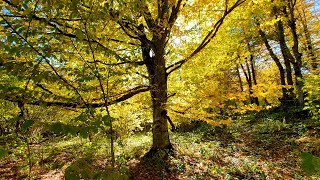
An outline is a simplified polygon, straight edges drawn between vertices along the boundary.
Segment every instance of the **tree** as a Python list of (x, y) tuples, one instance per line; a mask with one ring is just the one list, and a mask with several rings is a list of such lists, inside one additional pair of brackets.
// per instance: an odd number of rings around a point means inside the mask
[[(73, 108), (88, 108), (107, 107), (115, 103), (123, 101), (139, 93), (149, 91), (152, 99), (153, 125), (153, 143), (150, 154), (159, 150), (172, 149), (169, 137), (167, 122), (166, 106), (168, 97), (168, 76), (185, 64), (207, 46), (218, 31), (227, 16), (237, 7), (246, 1), (242, 0), (215, 2), (205, 2), (199, 1), (189, 2), (181, 0), (169, 0), (147, 1), (140, 0), (124, 1), (108, 1), (100, 2), (92, 0), (84, 1), (34, 1), (30, 0), (22, 1), (15, 1), (4, 0), (1, 4), (4, 8), (0, 15), (2, 19), (1, 23), (3, 28), (1, 37), (5, 47), (6, 52), (2, 54), (3, 63), (5, 67), (12, 66), (15, 73), (32, 85), (28, 90), (29, 95), (19, 96), (21, 89), (11, 93), (3, 93), (1, 98), (11, 101), (37, 105), (43, 104)], [(183, 58), (169, 61), (166, 57), (169, 52), (167, 48), (171, 38), (178, 36), (177, 18), (186, 16), (196, 6), (205, 6), (209, 9), (214, 7), (223, 9), (218, 17), (211, 17), (210, 20), (217, 20), (214, 24), (206, 26), (200, 35), (202, 39), (189, 55), (185, 54)], [(106, 66), (115, 66), (116, 71), (119, 75), (112, 80), (115, 87), (128, 90), (110, 92), (110, 101), (104, 91), (106, 76)], [(35, 96), (34, 91), (37, 85), (46, 96)], [(19, 64), (33, 69), (25, 74), (21, 72), (21, 67), (17, 66)], [(52, 78), (50, 84), (40, 84), (44, 78)], [(137, 86), (127, 85), (128, 79), (132, 79)], [(48, 90), (50, 85), (53, 90)], [(100, 88), (100, 93), (95, 89)]]
[(316, 70), (318, 65), (319, 64), (315, 47), (316, 47), (316, 43), (312, 40), (311, 33), (313, 36), (316, 35), (315, 29), (317, 29), (316, 22), (320, 22), (316, 19), (317, 15), (314, 13), (312, 13), (311, 9), (314, 5), (315, 1), (298, 1), (296, 6), (298, 19), (298, 23), (303, 32), (304, 38), (305, 39), (302, 44), (302, 45), (306, 46), (304, 48), (306, 52), (309, 64), (310, 64), (312, 70)]
[[(298, 36), (298, 30), (296, 26), (296, 17), (295, 13), (296, 9), (296, 1), (290, 1), (274, 0), (267, 4), (270, 14), (266, 13), (267, 17), (262, 17), (257, 14), (256, 17), (254, 17), (258, 30), (260, 36), (274, 62), (276, 63), (279, 70), (280, 76), (281, 85), (283, 85), (283, 94), (282, 103), (291, 102), (296, 98), (293, 96), (296, 94), (298, 104), (303, 105), (303, 94), (302, 90), (303, 84), (303, 79), (301, 70), (302, 68), (302, 53), (300, 52), (299, 45), (300, 40)], [(269, 42), (268, 39), (276, 41), (280, 47), (282, 59), (283, 63), (282, 64), (281, 60), (274, 51)], [(292, 73), (292, 68), (293, 66), (295, 80), (293, 80)], [(269, 27), (264, 31), (262, 26), (264, 26), (264, 28)], [(291, 51), (289, 47), (290, 43), (292, 46)], [(295, 93), (294, 95), (294, 91), (293, 86), (295, 86)], [(269, 30), (269, 35), (265, 32)], [(288, 88), (284, 88), (287, 84)]]

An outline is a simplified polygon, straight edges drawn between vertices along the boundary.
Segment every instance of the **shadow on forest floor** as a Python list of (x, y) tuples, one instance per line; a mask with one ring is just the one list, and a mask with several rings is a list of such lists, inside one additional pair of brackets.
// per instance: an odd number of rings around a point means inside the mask
[[(226, 179), (230, 178), (249, 179), (302, 179), (306, 177), (299, 167), (300, 163), (299, 157), (301, 152), (311, 152), (315, 154), (320, 152), (320, 150), (313, 142), (320, 142), (318, 131), (312, 130), (296, 125), (273, 121), (262, 121), (250, 122), (247, 121), (243, 122), (236, 122), (228, 127), (199, 127), (191, 131), (171, 133), (171, 137), (175, 152), (174, 156), (171, 156), (164, 160), (160, 159), (144, 160), (133, 154), (140, 154), (135, 151), (143, 152), (150, 146), (145, 142), (140, 145), (124, 148), (128, 150), (131, 147), (132, 151), (128, 151), (127, 164), (122, 163), (126, 170), (121, 172), (127, 174), (130, 179), (151, 179), (155, 180), (162, 179)], [(32, 179), (64, 179), (66, 174), (67, 169), (80, 173), (86, 173), (90, 178), (97, 174), (106, 177), (109, 172), (110, 162), (106, 153), (102, 156), (86, 157), (81, 145), (76, 144), (51, 149), (47, 151), (44, 158), (35, 165), (32, 170)], [(7, 158), (0, 162), (0, 179), (20, 179), (27, 178), (28, 166), (27, 168), (25, 159), (23, 163), (21, 159), (16, 160)], [(130, 137), (131, 142), (136, 137)], [(143, 138), (140, 134), (139, 139)], [(55, 146), (53, 143), (49, 146)]]

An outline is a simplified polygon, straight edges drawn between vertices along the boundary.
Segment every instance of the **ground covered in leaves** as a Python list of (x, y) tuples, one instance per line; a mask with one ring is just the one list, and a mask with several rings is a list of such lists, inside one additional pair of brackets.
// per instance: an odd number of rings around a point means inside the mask
[[(291, 121), (286, 119), (278, 120), (266, 118), (256, 118), (242, 116), (236, 119), (230, 126), (216, 127), (203, 123), (191, 124), (192, 128), (187, 130), (182, 128), (170, 135), (175, 151), (175, 155), (162, 159), (161, 154), (153, 159), (142, 159), (143, 155), (147, 152), (151, 144), (151, 133), (135, 134), (126, 139), (118, 140), (116, 144), (117, 166), (116, 170), (110, 167), (109, 146), (107, 140), (100, 137), (91, 142), (80, 138), (52, 139), (42, 144), (30, 145), (31, 151), (30, 157), (26, 155), (26, 149), (16, 149), (0, 162), (0, 179), (21, 179), (30, 177), (32, 179), (107, 179), (222, 179), (318, 179), (320, 176), (307, 176), (302, 169), (300, 156), (302, 152), (309, 152), (315, 155), (320, 156), (320, 131), (317, 126), (313, 126), (308, 123), (295, 120)], [(30, 161), (32, 166), (30, 170)]]

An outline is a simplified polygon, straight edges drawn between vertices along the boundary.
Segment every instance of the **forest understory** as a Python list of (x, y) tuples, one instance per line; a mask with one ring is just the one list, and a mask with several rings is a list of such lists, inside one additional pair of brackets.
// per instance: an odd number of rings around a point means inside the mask
[[(116, 140), (116, 168), (111, 168), (110, 163), (110, 141), (101, 135), (94, 136), (91, 141), (87, 138), (64, 136), (66, 137), (52, 137), (43, 142), (30, 145), (28, 155), (26, 147), (19, 145), (5, 158), (0, 162), (0, 179), (77, 179), (81, 178), (88, 179), (181, 179), (318, 179), (320, 176), (315, 175), (311, 176), (302, 168), (310, 168), (310, 164), (301, 158), (303, 153), (310, 153), (320, 156), (320, 128), (307, 117), (296, 119), (297, 114), (291, 114), (280, 112), (250, 113), (246, 115), (238, 116), (234, 119), (232, 124), (215, 127), (204, 122), (196, 121), (180, 125), (175, 132), (170, 133), (171, 138), (175, 153), (165, 158), (160, 155), (151, 159), (143, 158), (144, 154), (148, 151), (152, 141), (150, 132), (138, 132), (127, 137)], [(31, 163), (31, 170), (29, 173), (29, 159)]]
[(231, 179), (286, 179), (320, 179), (320, 0), (22, 0), (0, 0), (0, 179), (108, 179)]

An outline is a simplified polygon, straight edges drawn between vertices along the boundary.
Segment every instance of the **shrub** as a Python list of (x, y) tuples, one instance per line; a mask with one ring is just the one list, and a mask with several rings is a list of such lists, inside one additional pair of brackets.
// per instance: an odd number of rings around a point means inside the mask
[(317, 121), (320, 122), (320, 70), (316, 70), (318, 71), (314, 71), (313, 74), (310, 75), (305, 78), (305, 83), (304, 90), (307, 96), (306, 95), (305, 102), (305, 109), (310, 111), (311, 115), (312, 113), (312, 118)]

